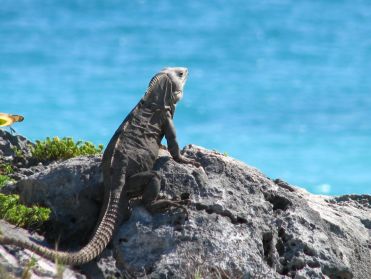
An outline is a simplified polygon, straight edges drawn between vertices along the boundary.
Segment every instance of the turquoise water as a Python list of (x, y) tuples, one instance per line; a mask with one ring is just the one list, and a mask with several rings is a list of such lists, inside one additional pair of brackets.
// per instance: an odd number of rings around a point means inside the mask
[(170, 1), (22, 1), (2, 0), (0, 6), (0, 111), (25, 115), (25, 121), (15, 126), (17, 131), (34, 140), (54, 135), (69, 136), (106, 144), (122, 120), (143, 94), (152, 75), (165, 66), (186, 66), (191, 70), (183, 101), (179, 104), (175, 118), (180, 144), (193, 143), (228, 154), (260, 169), (272, 178), (279, 177), (317, 194), (371, 193), (371, 1), (184, 1), (180, 2)]

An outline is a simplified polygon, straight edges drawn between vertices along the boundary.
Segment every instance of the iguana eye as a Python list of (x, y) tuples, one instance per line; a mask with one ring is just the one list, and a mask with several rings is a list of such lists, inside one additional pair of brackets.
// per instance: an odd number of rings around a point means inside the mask
[(179, 72), (178, 76), (179, 74), (179, 77), (183, 77), (183, 72)]

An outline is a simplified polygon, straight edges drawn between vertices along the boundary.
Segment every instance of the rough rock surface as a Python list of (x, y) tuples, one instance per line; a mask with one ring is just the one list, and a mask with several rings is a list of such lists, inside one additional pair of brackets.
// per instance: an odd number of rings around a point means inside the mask
[[(187, 146), (183, 152), (201, 162), (202, 168), (178, 164), (165, 154), (158, 159), (155, 167), (163, 176), (161, 196), (168, 199), (189, 199), (188, 210), (188, 220), (180, 209), (172, 209), (164, 213), (152, 215), (143, 208), (138, 199), (132, 202), (133, 209), (131, 218), (120, 227), (110, 246), (98, 260), (81, 268), (82, 272), (93, 278), (124, 275), (135, 278), (194, 278), (198, 276), (206, 278), (367, 278), (371, 273), (371, 197), (367, 195), (351, 195), (335, 197), (313, 195), (302, 189), (292, 186), (281, 180), (271, 180), (258, 170), (219, 153), (194, 146)], [(92, 156), (75, 158), (49, 166), (45, 169), (16, 184), (16, 188), (24, 202), (46, 205), (53, 209), (53, 218), (46, 234), (51, 242), (60, 234), (62, 246), (76, 250), (76, 244), (89, 235), (97, 218), (101, 200), (102, 187), (99, 163), (101, 158)], [(3, 233), (10, 233), (1, 223)], [(10, 249), (6, 246), (0, 249)]]
[(45, 233), (46, 238), (51, 241), (58, 239), (62, 248), (64, 243), (75, 246), (87, 242), (91, 233), (96, 223), (99, 213), (103, 196), (103, 182), (100, 168), (101, 156), (87, 156), (74, 158), (66, 161), (51, 165), (45, 170), (32, 175), (27, 179), (19, 181), (15, 186), (15, 190), (20, 196), (20, 201), (29, 206), (35, 204), (51, 208), (52, 212), (51, 220), (47, 225), (48, 229)]
[[(0, 161), (14, 161), (20, 166), (29, 166), (29, 160), (31, 156), (31, 148), (34, 144), (30, 141), (24, 137), (20, 135), (13, 135), (6, 131), (0, 129)], [(17, 152), (23, 155), (21, 157), (17, 156)]]
[[(54, 263), (36, 255), (27, 250), (23, 250), (17, 247), (11, 246), (0, 246), (0, 279), (23, 278), (28, 278), (37, 279), (35, 278), (51, 279), (56, 278), (57, 274), (62, 274), (62, 278), (75, 279), (85, 279), (86, 276), (68, 267), (63, 267), (63, 269), (58, 270), (58, 266)], [(0, 226), (2, 231), (15, 236), (21, 239), (30, 239), (46, 246), (49, 244), (44, 241), (42, 237), (35, 233), (31, 233), (26, 230), (12, 226), (4, 221), (0, 220)], [(32, 257), (36, 260), (34, 265), (30, 265)], [(31, 267), (27, 275), (26, 271), (27, 266)]]

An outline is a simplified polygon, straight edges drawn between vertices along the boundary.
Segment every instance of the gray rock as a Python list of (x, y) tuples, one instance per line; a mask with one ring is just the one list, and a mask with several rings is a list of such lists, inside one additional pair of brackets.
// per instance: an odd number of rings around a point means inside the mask
[[(13, 135), (6, 131), (0, 129), (0, 156), (1, 160), (10, 161), (14, 161), (20, 166), (29, 166), (29, 161), (31, 157), (31, 149), (34, 144), (30, 141), (24, 137), (20, 135)], [(17, 152), (21, 153), (21, 156), (17, 156)]]
[[(8, 246), (0, 246), (0, 278), (15, 278), (50, 279), (57, 278), (58, 266), (54, 263), (36, 255), (27, 250), (23, 250), (17, 247), (6, 245)], [(31, 233), (26, 230), (12, 226), (0, 219), (0, 226), (3, 232), (10, 234), (15, 237), (21, 239), (31, 239), (46, 246), (49, 244), (44, 241), (43, 237), (35, 233)], [(88, 277), (68, 267), (63, 267), (59, 271), (63, 278), (74, 279), (84, 279)], [(28, 274), (29, 278), (24, 275), (28, 265), (31, 267)], [(35, 265), (30, 265), (32, 257), (35, 261)]]
[[(189, 207), (190, 216), (188, 221), (182, 221), (180, 213), (150, 215), (145, 209), (138, 207), (134, 209), (130, 220), (122, 226), (115, 238), (114, 244), (118, 265), (138, 277), (150, 274), (154, 278), (184, 278), (186, 274), (191, 276), (198, 272), (205, 278), (213, 278), (225, 274), (232, 278), (239, 277), (254, 278), (258, 273), (265, 278), (280, 278), (287, 276), (294, 278), (320, 278), (324, 276), (331, 278), (366, 278), (371, 273), (370, 250), (370, 231), (367, 220), (371, 220), (370, 195), (354, 196), (350, 198), (315, 196), (302, 189), (291, 186), (281, 180), (271, 181), (256, 169), (221, 154), (193, 146), (189, 146), (184, 150), (187, 155), (200, 161), (206, 173), (191, 166), (180, 165), (167, 158), (160, 158), (157, 167), (164, 175), (163, 190), (167, 198), (176, 198), (186, 193), (190, 193), (191, 203)], [(340, 206), (339, 201), (347, 202), (346, 206)]]
[(50, 241), (58, 240), (62, 248), (66, 242), (69, 246), (83, 244), (88, 240), (98, 218), (103, 195), (103, 182), (100, 168), (101, 156), (88, 156), (86, 157), (78, 157), (57, 163), (52, 164), (42, 171), (30, 176), (27, 179), (19, 181), (15, 186), (20, 196), (20, 201), (27, 205), (37, 204), (43, 206), (51, 208), (52, 212), (51, 220), (47, 225), (48, 229), (45, 233), (46, 238)]
[[(181, 210), (173, 208), (163, 213), (151, 215), (138, 201), (133, 201), (133, 214), (120, 228), (114, 238), (111, 245), (97, 261), (82, 267), (82, 271), (90, 277), (99, 273), (100, 278), (117, 277), (123, 275), (129, 278), (193, 278), (197, 276), (205, 278), (367, 278), (371, 272), (370, 238), (371, 230), (371, 197), (367, 195), (351, 195), (336, 197), (314, 195), (279, 179), (272, 181), (258, 170), (219, 153), (194, 146), (186, 146), (184, 153), (202, 163), (202, 169), (176, 163), (164, 151), (154, 167), (163, 175), (161, 198), (177, 200), (190, 198), (187, 206), (189, 213), (188, 220)], [(95, 224), (101, 204), (102, 188), (99, 156), (76, 158), (57, 163), (16, 184), (22, 200), (28, 204), (38, 203), (53, 208), (53, 218), (46, 234), (52, 243), (60, 235), (62, 244), (73, 249), (82, 244), (77, 240), (87, 239)]]

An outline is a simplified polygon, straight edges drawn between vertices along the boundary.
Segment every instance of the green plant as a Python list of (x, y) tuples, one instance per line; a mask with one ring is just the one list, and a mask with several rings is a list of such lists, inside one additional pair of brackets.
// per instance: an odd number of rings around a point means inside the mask
[(51, 138), (47, 137), (44, 141), (37, 140), (35, 145), (32, 151), (32, 156), (40, 161), (48, 161), (62, 159), (67, 159), (78, 156), (83, 155), (92, 155), (102, 153), (103, 149), (103, 145), (96, 146), (90, 142), (77, 141), (76, 144), (72, 138), (65, 137), (61, 139), (57, 137)]
[(14, 172), (12, 165), (8, 163), (3, 163), (1, 164), (0, 165), (0, 174), (2, 174), (6, 175), (10, 174)]
[(16, 147), (12, 147), (12, 149), (15, 155), (15, 157), (22, 158), (24, 158), (24, 155), (22, 150)]
[(197, 268), (194, 275), (194, 279), (203, 279), (202, 274), (201, 276), (200, 268)]
[(28, 207), (19, 203), (19, 195), (5, 195), (0, 193), (0, 218), (18, 226), (29, 228), (35, 228), (42, 225), (42, 223), (48, 220), (50, 216), (51, 210), (47, 208), (36, 206)]
[(22, 277), (20, 278), (25, 279), (30, 279), (32, 274), (31, 273), (32, 269), (35, 267), (36, 263), (36, 259), (33, 257), (31, 257), (22, 273)]
[(7, 183), (12, 180), (7, 176), (3, 175), (0, 175), (0, 188), (1, 188)]
[(63, 275), (66, 268), (63, 264), (61, 264), (56, 258), (55, 266), (56, 264), (56, 273), (55, 278), (58, 279), (63, 279)]

